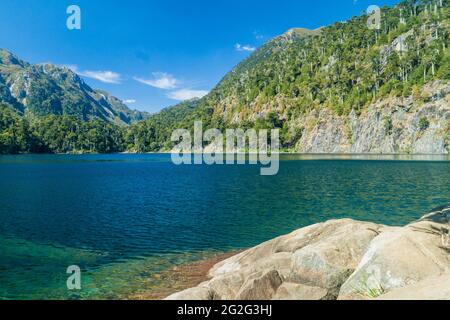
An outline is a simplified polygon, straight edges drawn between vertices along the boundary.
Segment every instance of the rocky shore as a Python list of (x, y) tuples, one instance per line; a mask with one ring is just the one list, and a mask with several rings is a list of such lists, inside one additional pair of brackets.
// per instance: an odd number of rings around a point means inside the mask
[(338, 116), (326, 108), (313, 110), (293, 124), (293, 128), (303, 128), (302, 137), (294, 148), (297, 153), (337, 153), (364, 154), (368, 153), (377, 154), (449, 154), (450, 106), (450, 85), (437, 81), (424, 86), (422, 93), (425, 98), (422, 102), (412, 96), (397, 98), (390, 97), (371, 104), (360, 115), (353, 111), (347, 116)]
[(421, 219), (403, 227), (391, 227), (373, 223), (356, 221), (348, 219), (330, 221), (310, 226), (267, 242), (231, 257), (213, 266), (209, 271), (209, 280), (197, 286), (174, 294), (165, 299), (172, 300), (304, 300), (417, 299), (450, 299), (450, 204), (434, 210)]
[(185, 264), (179, 265), (159, 273), (153, 274), (148, 280), (148, 284), (141, 292), (126, 296), (126, 300), (161, 300), (173, 293), (192, 287), (194, 287), (207, 280), (209, 271), (216, 264), (239, 253), (239, 251), (233, 251), (235, 252), (218, 253), (200, 260)]

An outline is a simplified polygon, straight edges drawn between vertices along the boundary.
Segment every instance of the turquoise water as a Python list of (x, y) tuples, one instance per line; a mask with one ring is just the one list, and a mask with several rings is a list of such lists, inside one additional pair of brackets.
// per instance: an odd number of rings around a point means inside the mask
[[(171, 163), (169, 155), (54, 155), (38, 156), (0, 156), (0, 299), (53, 299), (120, 298), (152, 287), (150, 276), (176, 265), (201, 258), (216, 252), (222, 252), (249, 247), (304, 226), (334, 218), (348, 217), (393, 225), (402, 225), (420, 217), (424, 212), (450, 201), (450, 162), (448, 157), (306, 156), (283, 156), (278, 176), (260, 176), (259, 166), (176, 166)], [(82, 290), (74, 292), (66, 289), (66, 267), (78, 264), (82, 270)]]

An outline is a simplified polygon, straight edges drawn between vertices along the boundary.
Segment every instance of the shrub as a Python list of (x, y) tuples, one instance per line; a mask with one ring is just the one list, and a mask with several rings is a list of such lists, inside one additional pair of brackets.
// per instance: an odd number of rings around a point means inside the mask
[(419, 121), (419, 127), (420, 131), (424, 131), (428, 129), (430, 125), (430, 124), (429, 120), (425, 117), (422, 117)]
[(392, 134), (393, 126), (392, 118), (390, 117), (386, 117), (384, 120), (384, 124), (385, 132), (388, 134), (386, 135), (390, 135)]

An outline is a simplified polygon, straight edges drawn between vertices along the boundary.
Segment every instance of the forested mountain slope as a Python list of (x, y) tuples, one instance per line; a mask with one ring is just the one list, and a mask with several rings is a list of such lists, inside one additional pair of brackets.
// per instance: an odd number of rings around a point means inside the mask
[(449, 0), (431, 0), (417, 1), (407, 0), (393, 8), (384, 7), (381, 11), (381, 30), (370, 30), (367, 25), (368, 16), (364, 15), (308, 32), (303, 29), (293, 29), (265, 44), (231, 71), (207, 96), (196, 102), (195, 107), (188, 109), (184, 118), (180, 121), (176, 115), (183, 106), (178, 106), (164, 111), (164, 117), (172, 124), (167, 127), (156, 125), (151, 117), (145, 126), (139, 125), (152, 133), (146, 136), (139, 134), (139, 128), (133, 133), (136, 143), (134, 147), (129, 144), (129, 148), (141, 151), (155, 151), (169, 148), (170, 131), (173, 127), (191, 128), (194, 121), (203, 119), (204, 127), (224, 129), (229, 127), (280, 128), (283, 147), (287, 150), (305, 152), (448, 153), (450, 107), (449, 102), (450, 59), (449, 48)]
[(91, 89), (75, 74), (68, 69), (47, 65), (30, 65), (4, 50), (0, 50), (0, 105), (4, 105), (0, 110), (0, 153), (37, 152), (110, 152), (122, 151), (137, 152), (168, 151), (172, 148), (171, 135), (175, 129), (192, 129), (195, 121), (203, 120), (203, 129), (249, 128), (262, 129), (280, 128), (282, 150), (294, 152), (327, 153), (424, 153), (439, 154), (450, 153), (450, 52), (449, 47), (450, 17), (449, 0), (407, 0), (392, 8), (382, 7), (380, 29), (374, 30), (367, 27), (368, 15), (363, 15), (316, 30), (292, 29), (266, 43), (228, 73), (212, 91), (202, 99), (184, 102), (126, 127), (126, 125), (148, 116), (144, 113), (133, 112), (119, 101), (106, 93)]

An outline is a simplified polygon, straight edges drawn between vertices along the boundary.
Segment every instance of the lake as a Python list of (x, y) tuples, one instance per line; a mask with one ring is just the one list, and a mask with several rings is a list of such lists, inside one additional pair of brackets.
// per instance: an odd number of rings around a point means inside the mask
[[(95, 299), (120, 298), (164, 283), (155, 284), (147, 279), (174, 266), (207, 257), (211, 254), (243, 249), (311, 224), (337, 218), (351, 218), (393, 225), (405, 225), (435, 207), (448, 203), (450, 198), (450, 162), (448, 156), (313, 156), (289, 155), (281, 156), (280, 170), (277, 176), (261, 176), (258, 165), (175, 166), (167, 154), (141, 155), (119, 155), (40, 155), (0, 156), (0, 299)], [(79, 265), (82, 271), (82, 291), (68, 291), (66, 287), (66, 268), (71, 265)]]

